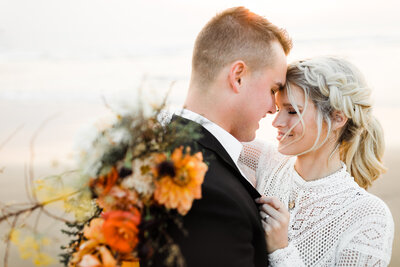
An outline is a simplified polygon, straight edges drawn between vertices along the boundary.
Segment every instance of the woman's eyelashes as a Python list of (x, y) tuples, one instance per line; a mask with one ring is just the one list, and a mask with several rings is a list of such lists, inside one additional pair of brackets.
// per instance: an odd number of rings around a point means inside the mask
[[(285, 111), (289, 114), (292, 115), (298, 114), (298, 112), (292, 107), (283, 107), (283, 110), (279, 109), (278, 105), (277, 107), (276, 105), (276, 112)], [(299, 110), (300, 113), (303, 111)]]

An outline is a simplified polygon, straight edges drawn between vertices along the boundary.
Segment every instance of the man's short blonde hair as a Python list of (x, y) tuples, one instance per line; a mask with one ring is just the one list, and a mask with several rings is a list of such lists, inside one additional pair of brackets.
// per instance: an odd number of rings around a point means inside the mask
[(226, 10), (212, 18), (201, 31), (196, 40), (193, 53), (192, 64), (192, 77), (196, 83), (200, 83), (203, 86), (213, 82), (223, 67), (237, 60), (243, 60), (251, 71), (253, 70), (268, 66), (273, 62), (274, 55), (271, 51), (271, 42), (276, 41), (280, 43), (286, 55), (288, 54), (292, 46), (292, 43), (285, 30), (279, 28), (271, 23), (265, 18), (250, 11), (243, 7), (235, 7)]

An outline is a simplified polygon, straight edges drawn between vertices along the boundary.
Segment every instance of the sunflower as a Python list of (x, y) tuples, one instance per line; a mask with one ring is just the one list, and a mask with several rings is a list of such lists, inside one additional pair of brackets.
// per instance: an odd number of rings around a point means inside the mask
[(183, 147), (179, 147), (174, 150), (169, 160), (165, 154), (158, 154), (156, 157), (156, 166), (153, 170), (153, 174), (156, 176), (154, 198), (159, 204), (163, 205), (168, 209), (177, 209), (181, 215), (185, 215), (190, 209), (194, 200), (195, 199), (201, 199), (201, 186), (204, 180), (204, 177), (208, 167), (203, 161), (202, 153), (200, 152), (190, 156), (190, 147), (186, 148), (186, 153), (183, 153)]

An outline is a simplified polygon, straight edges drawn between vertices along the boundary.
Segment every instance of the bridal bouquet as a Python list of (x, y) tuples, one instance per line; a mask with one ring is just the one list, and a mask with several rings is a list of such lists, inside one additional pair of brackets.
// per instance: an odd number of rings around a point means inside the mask
[(154, 108), (149, 116), (145, 115), (143, 109), (139, 109), (135, 114), (117, 115), (115, 122), (101, 130), (82, 152), (81, 162), (82, 178), (82, 186), (78, 194), (67, 199), (64, 206), (69, 211), (75, 214), (75, 222), (67, 224), (69, 228), (62, 231), (71, 237), (69, 244), (63, 247), (62, 262), (67, 266), (132, 266), (132, 262), (143, 260), (150, 260), (155, 251), (160, 251), (167, 255), (165, 265), (180, 264), (184, 262), (180, 249), (168, 235), (167, 226), (172, 223), (183, 231), (182, 218), (191, 208), (193, 201), (201, 198), (201, 186), (208, 167), (203, 161), (201, 152), (192, 154), (189, 147), (179, 146), (186, 142), (200, 137), (193, 125), (185, 126), (172, 122), (165, 126), (159, 122), (161, 108)]

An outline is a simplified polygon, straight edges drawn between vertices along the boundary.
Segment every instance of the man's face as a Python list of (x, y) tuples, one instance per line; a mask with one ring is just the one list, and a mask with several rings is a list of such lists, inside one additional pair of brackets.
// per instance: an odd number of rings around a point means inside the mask
[(273, 43), (271, 49), (274, 54), (274, 58), (271, 66), (251, 72), (243, 77), (242, 82), (243, 89), (237, 106), (235, 124), (232, 128), (231, 134), (236, 137), (239, 141), (245, 142), (252, 141), (255, 137), (255, 133), (259, 126), (259, 121), (268, 114), (274, 114), (276, 110), (274, 93), (278, 91), (280, 87), (284, 85), (286, 78), (286, 73), (287, 67), (286, 56), (281, 46), (277, 43)]

